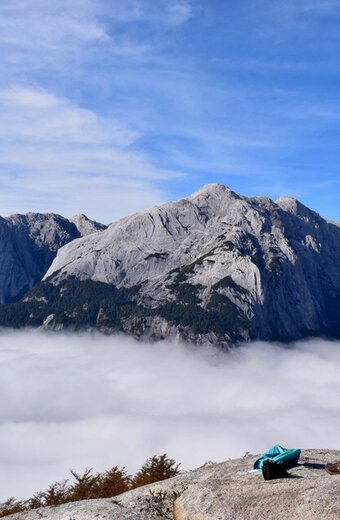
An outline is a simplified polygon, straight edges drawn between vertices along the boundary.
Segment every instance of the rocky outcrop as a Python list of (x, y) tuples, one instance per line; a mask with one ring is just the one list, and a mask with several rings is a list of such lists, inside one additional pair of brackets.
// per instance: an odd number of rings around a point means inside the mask
[(340, 476), (330, 476), (324, 469), (324, 465), (328, 462), (340, 459), (340, 451), (318, 450), (303, 450), (298, 466), (290, 471), (293, 478), (268, 481), (264, 481), (261, 473), (248, 473), (256, 457), (251, 455), (217, 464), (209, 463), (195, 470), (184, 473), (171, 479), (131, 491), (111, 499), (91, 500), (68, 504), (53, 508), (43, 508), (10, 516), (10, 520), (108, 520), (194, 520), (288, 520), (338, 520), (340, 516)]
[(74, 223), (78, 230), (81, 237), (89, 235), (98, 231), (102, 231), (108, 228), (107, 226), (98, 222), (89, 219), (86, 215), (82, 214), (78, 214), (71, 218), (70, 222)]
[(0, 262), (1, 266), (0, 275), (0, 303), (17, 300), (37, 282), (42, 278), (51, 264), (59, 248), (87, 233), (104, 228), (99, 224), (91, 221), (84, 216), (75, 217), (73, 222), (57, 214), (28, 213), (24, 215), (16, 214), (6, 218), (0, 218)]
[[(340, 229), (293, 198), (283, 198), (273, 201), (264, 197), (247, 198), (236, 194), (222, 185), (212, 183), (187, 198), (155, 207), (112, 224), (105, 230), (75, 240), (60, 249), (43, 280), (28, 297), (33, 306), (29, 306), (27, 301), (16, 307), (0, 312), (0, 325), (13, 324), (9, 315), (20, 325), (94, 327), (107, 331), (123, 331), (138, 337), (154, 338), (177, 337), (198, 343), (215, 343), (226, 345), (239, 340), (261, 339), (287, 341), (315, 335), (340, 336)], [(67, 297), (77, 291), (77, 299)]]
[(264, 481), (261, 473), (253, 474), (247, 473), (250, 457), (229, 462), (224, 466), (215, 467), (207, 479), (189, 487), (175, 502), (174, 520), (264, 520), (319, 520), (323, 519), (334, 520), (340, 518), (340, 476), (329, 476), (324, 469), (324, 465), (328, 462), (340, 459), (340, 452), (335, 452), (324, 450), (305, 450), (302, 454), (299, 465), (289, 472), (293, 478)]

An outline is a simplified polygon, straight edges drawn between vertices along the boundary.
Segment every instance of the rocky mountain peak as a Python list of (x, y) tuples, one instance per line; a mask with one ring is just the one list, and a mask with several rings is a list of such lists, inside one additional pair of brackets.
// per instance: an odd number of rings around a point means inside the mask
[(187, 200), (201, 208), (201, 210), (206, 212), (208, 217), (211, 218), (225, 214), (229, 207), (237, 201), (241, 201), (242, 198), (226, 186), (216, 183), (212, 183), (205, 185), (184, 200)]
[(82, 214), (77, 214), (69, 220), (74, 223), (78, 230), (81, 236), (86, 236), (95, 232), (100, 231), (107, 229), (107, 226), (98, 222), (89, 219), (86, 215)]
[(209, 197), (214, 196), (224, 196), (230, 194), (237, 197), (237, 196), (231, 189), (224, 185), (219, 183), (209, 183), (204, 185), (200, 188), (191, 194), (188, 198), (190, 199), (194, 199), (201, 196)]
[[(340, 229), (294, 199), (284, 198), (274, 202), (264, 197), (243, 197), (218, 184), (211, 184), (183, 199), (161, 205), (115, 222), (106, 229), (93, 232), (93, 226), (84, 215), (77, 218), (78, 225), (89, 225), (91, 233), (72, 240), (60, 249), (41, 282), (17, 307), (17, 316), (12, 308), (2, 319), (0, 314), (0, 324), (11, 323), (19, 315), (24, 325), (35, 324), (59, 328), (67, 324), (92, 326), (104, 330), (120, 330), (134, 335), (157, 339), (172, 336), (195, 342), (220, 344), (224, 346), (239, 340), (260, 339), (286, 341), (317, 334), (340, 338)], [(77, 300), (70, 297), (77, 292)], [(81, 234), (72, 222), (77, 234)]]
[(340, 222), (331, 220), (327, 222), (329, 222), (329, 223), (338, 227), (340, 227)]
[(18, 299), (22, 295), (31, 287), (42, 278), (55, 256), (58, 249), (71, 241), (91, 232), (102, 230), (107, 227), (90, 220), (84, 215), (75, 218), (74, 222), (60, 215), (53, 213), (45, 213), (29, 212), (25, 214), (14, 214), (6, 218), (0, 218), (0, 259), (2, 267), (0, 275), (0, 303)]
[(306, 221), (318, 221), (322, 220), (321, 216), (317, 213), (313, 211), (296, 199), (291, 197), (282, 197), (274, 201), (276, 204), (285, 211)]

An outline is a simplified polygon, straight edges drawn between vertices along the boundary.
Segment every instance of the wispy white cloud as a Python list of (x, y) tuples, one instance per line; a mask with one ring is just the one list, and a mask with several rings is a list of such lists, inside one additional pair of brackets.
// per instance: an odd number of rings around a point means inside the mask
[[(315, 22), (321, 26), (326, 14), (335, 12), (335, 1), (245, 2), (232, 6), (227, 2), (210, 2), (209, 9), (199, 0), (128, 0), (124, 1), (84, 0), (49, 2), (42, 0), (2, 0), (0, 7), (0, 90), (7, 92), (15, 85), (24, 85), (25, 90), (36, 90), (42, 104), (42, 92), (64, 101), (58, 117), (57, 108), (28, 107), (11, 93), (3, 117), (7, 119), (8, 135), (1, 150), (3, 167), (0, 173), (5, 178), (21, 179), (29, 165), (44, 177), (44, 191), (48, 179), (59, 174), (60, 182), (70, 185), (69, 177), (84, 168), (85, 184), (93, 174), (107, 178), (112, 169), (114, 182), (119, 178), (133, 178), (153, 188), (152, 200), (162, 187), (179, 196), (205, 182), (218, 181), (232, 184), (236, 191), (252, 194), (253, 178), (258, 177), (257, 185), (290, 186), (293, 179), (303, 189), (307, 171), (319, 169), (314, 159), (329, 169), (335, 166), (336, 131), (334, 118), (315, 115), (309, 119), (298, 116), (306, 103), (316, 105), (328, 90), (329, 106), (338, 105), (336, 82), (338, 40), (332, 24), (315, 40)], [(185, 189), (176, 181), (171, 185), (167, 182), (177, 178), (176, 173), (185, 169), (188, 178)], [(19, 124), (7, 113), (16, 101)], [(291, 170), (290, 178), (278, 180), (282, 168)], [(54, 112), (48, 124), (39, 113)], [(301, 10), (317, 6), (313, 17)], [(47, 190), (45, 198), (61, 196)], [(15, 199), (14, 189), (7, 193), (8, 199)], [(310, 205), (321, 200), (317, 192)], [(30, 136), (30, 120), (36, 121)], [(28, 189), (30, 200), (37, 199)], [(26, 127), (21, 116), (26, 113)], [(53, 131), (53, 147), (49, 140)]]
[(127, 23), (139, 21), (140, 22), (155, 23), (163, 25), (178, 26), (183, 24), (193, 17), (195, 10), (192, 2), (188, 0), (159, 0), (155, 2), (152, 0), (127, 0), (124, 2), (116, 2), (109, 8), (102, 6), (102, 10), (114, 21)]
[(19, 0), (3, 1), (0, 10), (0, 43), (16, 45), (25, 44), (29, 49), (43, 47), (54, 50), (58, 45), (67, 46), (70, 41), (79, 41), (104, 40), (108, 39), (104, 26), (96, 19), (92, 3), (86, 0), (83, 4), (77, 0), (71, 3), (62, 0), (52, 5), (41, 0), (30, 0), (26, 2)]
[(185, 1), (178, 2), (169, 2), (166, 6), (166, 15), (169, 22), (174, 24), (179, 25), (187, 21), (192, 17), (193, 13), (193, 7), (189, 2)]
[[(147, 22), (157, 24), (179, 26), (189, 20), (193, 15), (194, 11), (191, 2), (184, 0), (175, 1), (171, 0), (160, 0), (156, 2), (145, 0), (126, 0), (122, 2), (114, 0), (109, 3), (102, 0), (95, 2), (91, 0), (75, 0), (71, 2), (60, 0), (52, 5), (42, 0), (3, 0), (0, 10), (0, 44), (25, 45), (29, 50), (36, 49), (58, 50), (95, 42), (107, 42), (112, 38), (115, 42), (115, 38), (110, 27), (110, 23)], [(127, 40), (122, 48), (129, 46)], [(135, 42), (135, 48), (143, 48), (138, 46)], [(133, 47), (133, 41), (129, 44)]]
[(118, 59), (122, 58), (139, 59), (150, 52), (151, 44), (141, 36), (136, 38), (133, 32), (117, 30), (116, 24), (125, 22), (122, 15), (125, 10), (129, 17), (126, 21), (133, 21), (135, 9), (140, 13), (141, 20), (150, 16), (144, 6), (144, 0), (120, 2), (116, 0), (108, 3), (103, 0), (75, 0), (71, 2), (64, 0), (52, 3), (41, 0), (4, 0), (0, 7), (0, 50), (3, 58), (0, 66), (4, 72), (1, 83), (6, 84), (24, 73), (30, 77), (42, 72), (62, 71), (64, 84), (77, 71), (91, 68), (91, 64), (97, 53), (106, 55)]
[(330, 0), (320, 1), (315, 0), (309, 1), (295, 2), (295, 6), (298, 11), (303, 12), (308, 12), (318, 14), (316, 13), (330, 12), (336, 9), (340, 9), (340, 4), (338, 0)]
[(89, 466), (100, 472), (113, 464), (126, 465), (132, 473), (152, 454), (166, 452), (182, 464), (183, 469), (193, 468), (209, 460), (218, 461), (252, 452), (263, 452), (275, 443), (298, 448), (338, 448), (338, 434), (340, 426), (339, 382), (340, 344), (333, 342), (315, 340), (299, 343), (288, 348), (275, 344), (255, 343), (243, 346), (229, 354), (166, 342), (154, 344), (141, 343), (123, 336), (48, 334), (37, 331), (12, 332), (4, 330), (0, 336), (1, 399), (0, 404), (0, 438), (1, 450), (0, 499), (13, 495), (26, 497), (57, 479), (65, 479), (71, 467), (80, 471)]
[[(0, 92), (0, 108), (2, 115), (0, 122), (0, 156), (2, 195), (2, 213), (6, 213), (23, 210), (20, 199), (25, 194), (26, 201), (25, 210), (48, 210), (47, 200), (50, 204), (50, 210), (64, 211), (68, 214), (88, 211), (93, 212), (95, 205), (102, 207), (97, 209), (97, 217), (109, 222), (128, 212), (144, 208), (162, 200), (161, 192), (152, 182), (178, 177), (178, 172), (162, 169), (154, 165), (147, 155), (137, 151), (134, 146), (139, 137), (138, 133), (129, 129), (123, 123), (104, 117), (45, 90), (17, 86)], [(12, 207), (12, 194), (17, 196), (17, 208)], [(31, 200), (35, 200), (34, 207), (28, 207)], [(121, 196), (125, 186), (127, 196)], [(102, 204), (98, 205), (98, 200), (102, 200)]]
[[(189, 19), (191, 11), (190, 3), (185, 1), (156, 3), (143, 0), (114, 1), (110, 3), (90, 0), (61, 1), (53, 4), (40, 0), (5, 0), (0, 7), (0, 50), (3, 55), (0, 84), (0, 107), (2, 116), (0, 122), (0, 171), (2, 214), (30, 210), (66, 213), (87, 212), (99, 220), (111, 221), (119, 217), (163, 201), (165, 197), (160, 186), (162, 182), (177, 178), (180, 172), (160, 164), (138, 145), (146, 133), (133, 122), (125, 122), (124, 105), (119, 120), (115, 115), (121, 107), (119, 102), (105, 104), (104, 100), (97, 104), (93, 94), (89, 97), (84, 84), (94, 82), (95, 90), (109, 88), (115, 94), (115, 87), (109, 78), (119, 74), (125, 60), (128, 67), (153, 53), (153, 43), (142, 35), (121, 29), (121, 23), (179, 26)], [(75, 74), (79, 84), (74, 89), (69, 80)], [(102, 64), (97, 72), (92, 73), (97, 61)], [(131, 85), (126, 84), (125, 91), (130, 93)], [(118, 99), (122, 92), (117, 91)]]
[(109, 143), (118, 146), (127, 146), (133, 143), (138, 136), (135, 132), (125, 128), (123, 124), (99, 116), (92, 111), (81, 107), (72, 103), (67, 99), (59, 97), (48, 91), (18, 86), (0, 92), (0, 102), (2, 117), (0, 123), (0, 135), (3, 139), (8, 138), (19, 141), (23, 141), (28, 144), (50, 142), (54, 143), (61, 142), (72, 144), (83, 144), (92, 145)]

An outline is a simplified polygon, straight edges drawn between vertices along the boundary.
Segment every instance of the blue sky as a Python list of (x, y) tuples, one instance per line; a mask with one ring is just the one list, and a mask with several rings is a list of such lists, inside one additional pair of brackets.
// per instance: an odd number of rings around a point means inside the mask
[(88, 0), (2, 0), (0, 6), (0, 200), (1, 214), (30, 211), (54, 211), (67, 215), (83, 212), (93, 218), (107, 222), (155, 204), (186, 195), (208, 182), (220, 182), (245, 195), (294, 196), (326, 217), (340, 220), (339, 196), (340, 192), (340, 0)]

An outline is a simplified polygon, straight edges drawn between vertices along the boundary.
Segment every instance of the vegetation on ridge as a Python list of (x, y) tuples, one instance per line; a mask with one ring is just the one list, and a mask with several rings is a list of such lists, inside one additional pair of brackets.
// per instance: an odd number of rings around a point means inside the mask
[[(50, 326), (61, 326), (77, 330), (89, 328), (124, 332), (128, 331), (138, 337), (144, 332), (148, 319), (158, 316), (180, 328), (190, 330), (195, 334), (206, 334), (211, 332), (222, 336), (226, 334), (235, 341), (241, 339), (240, 331), (245, 325), (245, 319), (241, 311), (227, 296), (216, 293), (217, 286), (213, 290), (209, 304), (204, 308), (197, 292), (204, 288), (200, 284), (193, 285), (186, 281), (178, 282), (178, 274), (172, 282), (167, 285), (174, 297), (174, 301), (164, 301), (155, 309), (138, 302), (141, 285), (128, 288), (122, 287), (118, 288), (106, 283), (89, 280), (81, 280), (71, 277), (61, 281), (59, 285), (55, 285), (52, 280), (40, 282), (18, 303), (0, 305), (0, 326), (18, 328), (28, 326), (42, 326), (47, 318), (51, 318)], [(227, 276), (224, 285), (231, 287), (231, 282)]]
[(67, 503), (81, 500), (113, 497), (125, 492), (145, 485), (164, 480), (175, 476), (179, 474), (179, 464), (176, 464), (174, 460), (169, 458), (165, 453), (161, 455), (155, 455), (147, 460), (136, 474), (133, 476), (128, 475), (125, 467), (114, 466), (109, 470), (103, 473), (93, 473), (92, 469), (85, 469), (83, 473), (77, 473), (71, 470), (74, 481), (70, 485), (68, 479), (59, 482), (55, 482), (48, 487), (46, 491), (36, 493), (28, 500), (17, 500), (12, 497), (0, 505), (0, 518), (8, 516), (12, 514), (42, 507), (52, 506), (56, 506)]

